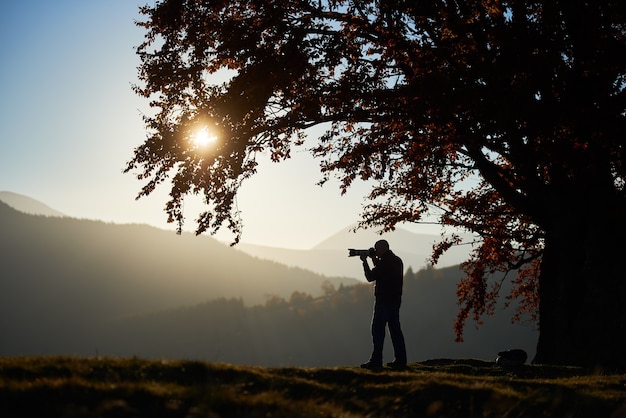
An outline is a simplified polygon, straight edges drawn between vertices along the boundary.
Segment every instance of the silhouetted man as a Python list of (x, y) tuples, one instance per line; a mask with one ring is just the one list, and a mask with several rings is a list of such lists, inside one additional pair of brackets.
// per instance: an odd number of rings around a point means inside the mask
[(388, 326), (394, 350), (395, 360), (386, 365), (393, 368), (404, 368), (407, 364), (407, 360), (404, 336), (401, 329), (399, 315), (403, 284), (403, 261), (391, 251), (387, 240), (380, 240), (375, 243), (374, 254), (369, 255), (373, 259), (374, 268), (370, 269), (366, 255), (361, 255), (366, 279), (370, 282), (375, 282), (374, 290), (375, 304), (371, 327), (373, 342), (373, 351), (368, 362), (361, 365), (362, 368), (374, 369), (382, 367), (383, 357), (383, 349), (385, 334), (385, 327)]

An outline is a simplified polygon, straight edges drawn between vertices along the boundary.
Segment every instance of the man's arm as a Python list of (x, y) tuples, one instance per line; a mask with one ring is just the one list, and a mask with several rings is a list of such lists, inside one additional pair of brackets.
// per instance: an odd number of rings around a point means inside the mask
[[(376, 280), (374, 273), (370, 268), (370, 267), (367, 260), (367, 256), (363, 256), (359, 257), (361, 258), (364, 270), (364, 274), (368, 282), (371, 282)], [(373, 260), (373, 261), (376, 266), (376, 260)]]

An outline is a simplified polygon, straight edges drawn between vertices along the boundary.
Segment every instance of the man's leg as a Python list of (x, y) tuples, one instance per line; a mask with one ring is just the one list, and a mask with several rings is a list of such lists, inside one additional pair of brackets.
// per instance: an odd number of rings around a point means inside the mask
[(373, 351), (369, 361), (370, 363), (382, 366), (384, 341), (385, 337), (385, 327), (389, 317), (389, 312), (383, 304), (376, 303), (374, 309), (371, 327), (371, 331), (373, 340)]
[(399, 366), (405, 366), (407, 363), (407, 356), (406, 351), (405, 340), (401, 328), (399, 316), (399, 306), (391, 312), (389, 319), (389, 327), (390, 335), (394, 349), (395, 360), (394, 363)]

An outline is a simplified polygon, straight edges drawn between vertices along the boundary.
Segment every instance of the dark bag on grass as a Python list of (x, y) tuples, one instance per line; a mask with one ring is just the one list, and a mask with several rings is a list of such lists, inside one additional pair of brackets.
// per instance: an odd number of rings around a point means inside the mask
[(496, 364), (503, 367), (516, 367), (524, 365), (527, 359), (527, 354), (524, 350), (520, 349), (513, 349), (504, 351), (498, 353), (498, 357), (496, 359)]

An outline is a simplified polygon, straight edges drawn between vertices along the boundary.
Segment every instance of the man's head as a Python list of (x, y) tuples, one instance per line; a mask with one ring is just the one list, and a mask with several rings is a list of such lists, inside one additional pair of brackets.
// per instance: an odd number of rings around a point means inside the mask
[(386, 253), (389, 249), (389, 243), (385, 240), (380, 240), (375, 243), (375, 244), (374, 248), (377, 256), (380, 257)]

